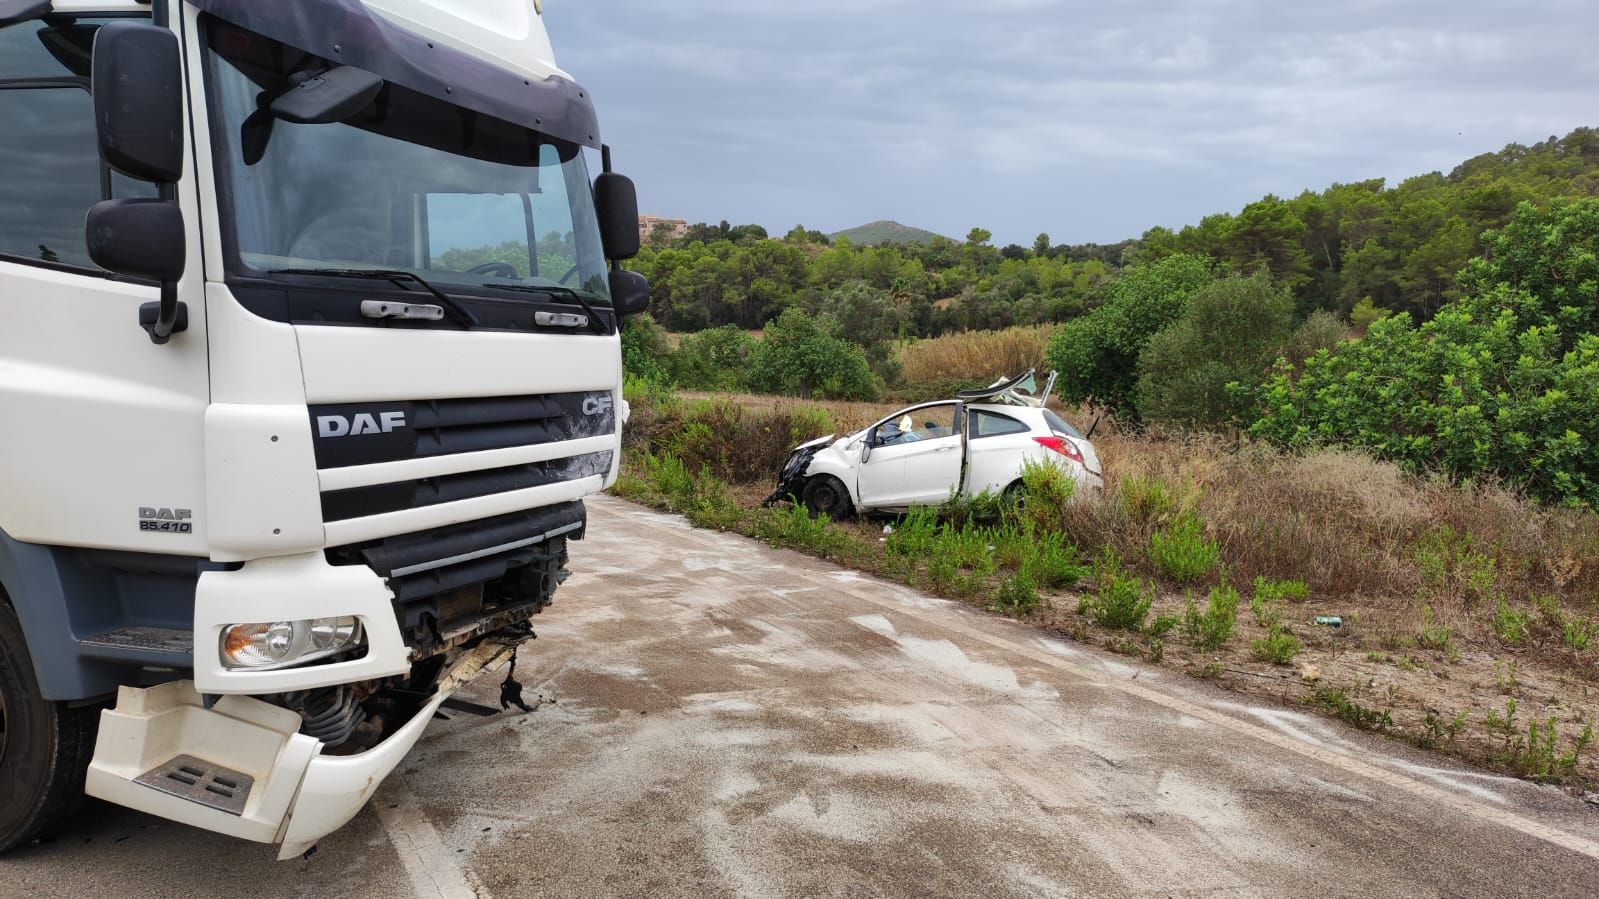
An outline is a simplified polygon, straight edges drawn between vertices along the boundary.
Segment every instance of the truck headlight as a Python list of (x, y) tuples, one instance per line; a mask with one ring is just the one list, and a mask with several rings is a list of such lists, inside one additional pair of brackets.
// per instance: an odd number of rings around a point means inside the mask
[(363, 634), (359, 620), (351, 615), (329, 618), (229, 625), (223, 629), (220, 650), (224, 665), (230, 669), (271, 670), (289, 667), (328, 657), (356, 646), (362, 642)]

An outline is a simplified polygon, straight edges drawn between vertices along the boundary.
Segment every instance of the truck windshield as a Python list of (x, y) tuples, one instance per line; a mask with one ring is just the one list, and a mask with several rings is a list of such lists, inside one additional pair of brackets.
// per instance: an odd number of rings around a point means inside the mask
[(265, 107), (303, 78), (334, 65), (317, 57), (216, 20), (208, 22), (208, 76), (219, 179), (228, 227), (230, 268), (240, 274), (327, 269), (402, 269), (450, 292), (526, 297), (529, 288), (552, 288), (551, 295), (568, 296), (574, 291), (591, 304), (609, 304), (606, 271), (586, 164), (579, 146), (389, 84), (368, 108), (340, 124), (296, 124), (273, 118)]

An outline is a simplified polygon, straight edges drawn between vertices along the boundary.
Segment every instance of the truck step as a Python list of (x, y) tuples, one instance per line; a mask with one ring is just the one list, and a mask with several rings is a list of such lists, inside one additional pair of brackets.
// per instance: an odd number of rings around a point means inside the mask
[(180, 755), (168, 762), (137, 777), (135, 782), (164, 793), (176, 796), (236, 816), (242, 815), (253, 784), (251, 776), (186, 755)]
[(80, 645), (87, 654), (132, 660), (145, 654), (167, 658), (178, 656), (188, 657), (192, 655), (192, 631), (182, 629), (142, 626), (129, 626), (89, 637), (80, 641)]

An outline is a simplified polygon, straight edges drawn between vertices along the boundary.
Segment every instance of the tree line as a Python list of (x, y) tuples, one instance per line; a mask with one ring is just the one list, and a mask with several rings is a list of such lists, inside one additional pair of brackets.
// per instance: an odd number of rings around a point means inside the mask
[(939, 238), (926, 243), (859, 246), (798, 226), (776, 239), (758, 225), (698, 224), (674, 242), (659, 233), (632, 266), (652, 279), (656, 319), (671, 331), (690, 332), (725, 325), (757, 330), (791, 308), (815, 315), (843, 289), (870, 293), (872, 307), (887, 307), (893, 332), (900, 337), (923, 337), (964, 330), (1070, 321), (1102, 305), (1115, 278), (1126, 267), (1182, 254), (1204, 258), (1223, 271), (1245, 274), (1264, 270), (1293, 297), (1293, 314), (1302, 321), (1318, 310), (1346, 319), (1370, 319), (1401, 311), (1422, 322), (1463, 294), (1457, 274), (1485, 249), (1482, 233), (1505, 226), (1521, 202), (1545, 203), (1556, 197), (1599, 196), (1599, 130), (1581, 128), (1530, 146), (1516, 144), (1468, 160), (1451, 171), (1411, 177), (1390, 188), (1382, 179), (1343, 184), (1285, 199), (1269, 195), (1235, 213), (1218, 213), (1177, 231), (1154, 227), (1137, 239), (1109, 245), (1057, 245), (1044, 233), (1030, 245), (993, 246), (991, 231), (974, 227), (963, 242)]

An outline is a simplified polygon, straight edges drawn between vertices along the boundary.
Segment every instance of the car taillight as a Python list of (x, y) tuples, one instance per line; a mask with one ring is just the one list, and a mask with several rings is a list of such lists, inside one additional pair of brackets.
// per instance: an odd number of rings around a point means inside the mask
[(1079, 464), (1084, 464), (1084, 458), (1073, 442), (1066, 438), (1058, 436), (1038, 437), (1032, 438), (1039, 444), (1050, 450), (1060, 454)]

